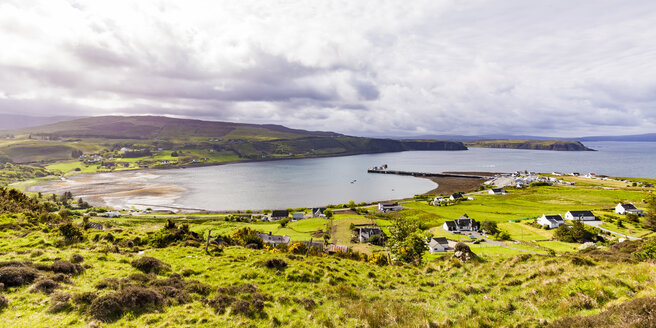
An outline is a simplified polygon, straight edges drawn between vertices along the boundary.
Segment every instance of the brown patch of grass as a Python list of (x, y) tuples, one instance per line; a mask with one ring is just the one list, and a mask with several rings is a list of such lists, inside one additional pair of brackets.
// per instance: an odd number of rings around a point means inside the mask
[(550, 324), (548, 327), (553, 328), (593, 328), (616, 327), (622, 328), (637, 327), (652, 327), (656, 326), (656, 297), (642, 297), (617, 305), (613, 306), (602, 312), (596, 315), (586, 316), (574, 316), (558, 320)]

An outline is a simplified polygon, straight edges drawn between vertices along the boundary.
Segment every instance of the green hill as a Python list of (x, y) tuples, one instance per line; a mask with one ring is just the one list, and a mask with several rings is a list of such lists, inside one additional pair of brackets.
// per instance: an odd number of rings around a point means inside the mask
[(329, 132), (317, 132), (292, 129), (277, 125), (263, 125), (181, 119), (157, 116), (101, 116), (92, 117), (9, 131), (9, 133), (16, 135), (27, 134), (38, 136), (77, 138), (139, 139), (181, 139), (202, 137), (207, 138), (226, 138), (263, 139), (284, 139), (308, 136), (336, 136), (340, 134)]
[(535, 140), (513, 139), (502, 139), (498, 140), (478, 140), (465, 143), (469, 147), (499, 148), (518, 149), (546, 150), (563, 151), (593, 151), (593, 149), (588, 148), (578, 141), (556, 140)]
[[(468, 149), (460, 142), (427, 140), (400, 140), (367, 138), (348, 136), (332, 132), (312, 131), (293, 129), (278, 125), (264, 125), (206, 121), (155, 116), (104, 116), (84, 118), (40, 126), (0, 132), (5, 138), (0, 140), (0, 153), (14, 163), (53, 163), (78, 159), (80, 154), (101, 154), (104, 165), (111, 158), (109, 167), (134, 168), (166, 166), (212, 164), (242, 160), (260, 160), (345, 155), (416, 150), (464, 150)], [(115, 163), (117, 159), (125, 157), (124, 148), (145, 150), (143, 158), (137, 160), (133, 155), (130, 162)], [(69, 166), (77, 171), (91, 172), (88, 168), (77, 166)], [(172, 152), (182, 155), (171, 157)]]

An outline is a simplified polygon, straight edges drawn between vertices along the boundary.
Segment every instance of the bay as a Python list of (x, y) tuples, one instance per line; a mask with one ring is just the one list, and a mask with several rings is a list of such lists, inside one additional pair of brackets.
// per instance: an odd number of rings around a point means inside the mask
[[(60, 188), (78, 188), (87, 184), (87, 193), (94, 190), (95, 186), (111, 186), (124, 185), (123, 191), (105, 195), (91, 192), (83, 195), (103, 199), (106, 204), (124, 208), (164, 207), (217, 210), (274, 209), (319, 206), (342, 203), (352, 200), (358, 203), (407, 198), (435, 189), (436, 184), (426, 179), (404, 176), (367, 174), (367, 168), (387, 164), (389, 169), (428, 172), (465, 171), (508, 172), (523, 170), (542, 172), (572, 172), (604, 174), (611, 176), (656, 178), (656, 143), (646, 142), (589, 142), (585, 145), (598, 151), (582, 152), (474, 148), (466, 151), (414, 151), (394, 153), (369, 154), (338, 157), (243, 163), (195, 168), (107, 173), (82, 179), (71, 178), (73, 183)], [(129, 192), (134, 186), (133, 180), (138, 181), (140, 192)], [(164, 196), (157, 196), (165, 189), (171, 191)], [(49, 191), (47, 185), (38, 191)]]

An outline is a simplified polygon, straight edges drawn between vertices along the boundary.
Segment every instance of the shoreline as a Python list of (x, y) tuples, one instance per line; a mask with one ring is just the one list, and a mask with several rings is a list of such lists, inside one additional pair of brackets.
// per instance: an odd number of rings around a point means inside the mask
[[(61, 194), (66, 191), (72, 191), (76, 198), (80, 197), (95, 206), (99, 206), (120, 209), (136, 208), (141, 210), (150, 208), (156, 211), (184, 214), (202, 214), (242, 212), (248, 210), (257, 211), (261, 209), (247, 208), (216, 210), (191, 207), (175, 203), (179, 199), (185, 197), (189, 190), (179, 185), (155, 181), (159, 176), (154, 168), (127, 170), (110, 172), (84, 173), (57, 180), (44, 181), (36, 185), (28, 186), (24, 189), (29, 192), (40, 192)], [(449, 177), (421, 177), (437, 184), (434, 188), (420, 194), (437, 194), (444, 193), (449, 194), (457, 191), (466, 192), (475, 190), (487, 179), (480, 179)], [(375, 204), (379, 202), (408, 200), (413, 197), (407, 197), (388, 200), (367, 201), (367, 204)], [(486, 175), (492, 176), (496, 173), (482, 172)], [(317, 207), (324, 207), (329, 204), (324, 204)]]

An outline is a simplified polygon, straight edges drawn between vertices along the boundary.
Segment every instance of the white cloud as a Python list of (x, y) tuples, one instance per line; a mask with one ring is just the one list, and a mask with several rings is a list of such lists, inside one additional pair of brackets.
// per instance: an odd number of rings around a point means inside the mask
[(460, 1), (253, 1), (85, 1), (0, 1), (0, 111), (84, 115), (111, 114), (162, 114), (244, 122), (285, 124), (291, 127), (371, 135), (456, 134), (506, 133), (570, 136), (653, 132), (656, 124), (656, 33), (651, 26), (656, 17), (656, 4), (652, 1), (563, 1), (484, 0)]

